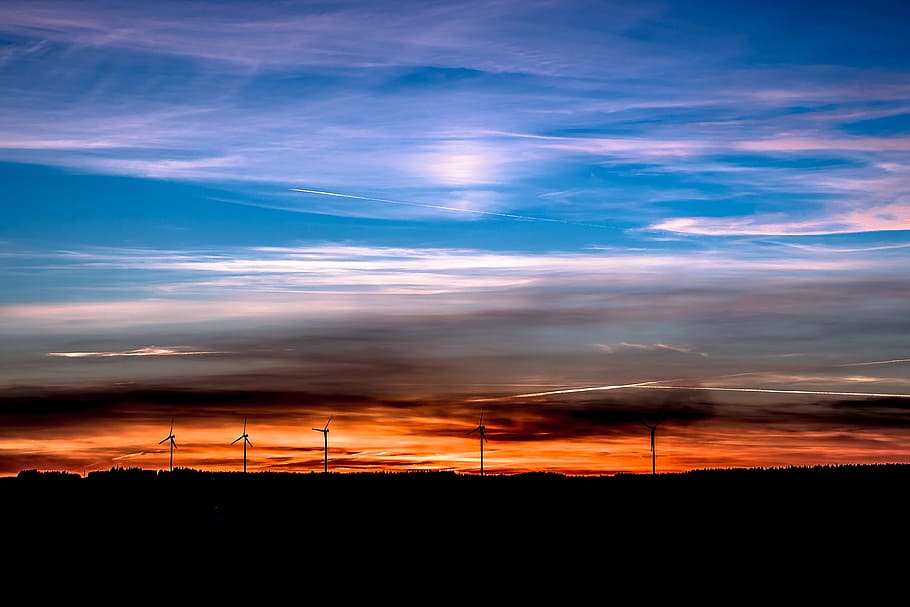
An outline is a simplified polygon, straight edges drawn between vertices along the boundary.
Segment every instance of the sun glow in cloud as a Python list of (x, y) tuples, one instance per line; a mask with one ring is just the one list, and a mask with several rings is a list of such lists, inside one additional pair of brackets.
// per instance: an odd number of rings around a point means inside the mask
[(490, 149), (467, 142), (445, 142), (436, 149), (418, 156), (413, 161), (412, 170), (416, 173), (444, 186), (471, 186), (500, 182), (499, 168), (503, 161), (500, 154)]

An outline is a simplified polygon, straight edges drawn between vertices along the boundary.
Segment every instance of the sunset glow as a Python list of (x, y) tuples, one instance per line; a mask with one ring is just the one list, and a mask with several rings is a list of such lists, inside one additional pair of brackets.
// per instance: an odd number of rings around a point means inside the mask
[(648, 422), (663, 420), (656, 431), (656, 470), (854, 463), (910, 463), (910, 47), (907, 3), (834, 4), (671, 2), (279, 2), (83, 2), (7, 0), (0, 5), (0, 396), (0, 477), (31, 468), (84, 472), (120, 467), (168, 469), (167, 429), (174, 423), (176, 467), (237, 471), (244, 465), (241, 443), (231, 445), (248, 417), (248, 470), (321, 472), (325, 420), (333, 416), (327, 439), (329, 471), (480, 470), (478, 435), (469, 435), (484, 410), (486, 474), (546, 471), (589, 475), (651, 472)]

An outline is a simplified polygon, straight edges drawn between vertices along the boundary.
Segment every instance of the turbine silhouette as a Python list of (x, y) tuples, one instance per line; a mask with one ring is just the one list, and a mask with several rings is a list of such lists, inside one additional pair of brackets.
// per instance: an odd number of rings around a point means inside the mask
[(323, 428), (313, 428), (313, 430), (318, 432), (322, 432), (324, 436), (324, 472), (327, 472), (327, 435), (329, 431), (328, 427), (331, 420), (333, 416), (330, 416), (327, 421)]
[(487, 440), (485, 432), (485, 427), (483, 423), (483, 418), (484, 412), (482, 408), (479, 424), (476, 428), (467, 433), (469, 435), (479, 431), (480, 445), (480, 473), (482, 477), (484, 474), (484, 461), (483, 456), (484, 448), (484, 444)]
[(232, 445), (239, 441), (243, 440), (243, 472), (246, 473), (247, 471), (247, 444), (252, 448), (252, 444), (249, 440), (248, 435), (246, 429), (247, 419), (245, 416), (243, 427), (243, 431), (241, 435), (230, 444)]
[(158, 443), (159, 445), (169, 441), (170, 445), (170, 454), (169, 471), (172, 472), (173, 470), (173, 451), (176, 446), (175, 440), (175, 436), (173, 432), (173, 418), (170, 426), (169, 435), (163, 439)]
[(652, 458), (652, 475), (656, 475), (656, 459), (655, 436), (656, 428), (665, 420), (661, 418), (657, 422), (650, 424), (643, 421), (640, 423), (650, 430), (650, 447)]

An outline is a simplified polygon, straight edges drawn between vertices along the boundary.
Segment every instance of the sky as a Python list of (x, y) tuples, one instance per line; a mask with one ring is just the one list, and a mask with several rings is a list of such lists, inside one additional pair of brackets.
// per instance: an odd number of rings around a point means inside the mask
[(652, 462), (647, 424), (656, 423), (657, 470), (910, 461), (910, 36), (910, 4), (903, 2), (522, 1), (370, 2), (73, 2), (4, 0), (0, 10), (0, 476), (32, 468), (80, 472), (119, 467), (168, 468), (167, 435), (173, 422), (175, 466), (212, 470), (242, 469), (241, 433), (247, 419), (249, 470), (320, 471), (325, 457), (322, 428), (329, 417), (328, 466), (331, 471), (478, 470), (482, 413), (485, 472), (649, 473)]

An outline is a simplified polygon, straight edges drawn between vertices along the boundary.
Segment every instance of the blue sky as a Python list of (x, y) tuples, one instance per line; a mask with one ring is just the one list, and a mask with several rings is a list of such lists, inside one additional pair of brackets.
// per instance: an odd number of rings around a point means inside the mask
[[(335, 390), (344, 377), (362, 394), (418, 399), (510, 392), (512, 384), (552, 388), (681, 378), (704, 384), (733, 374), (731, 386), (905, 394), (908, 344), (910, 210), (910, 7), (902, 2), (272, 2), (7, 2), (0, 5), (0, 282), (0, 388), (12, 390), (144, 381), (187, 386), (272, 382), (292, 389)], [(415, 390), (411, 365), (423, 366)]]

